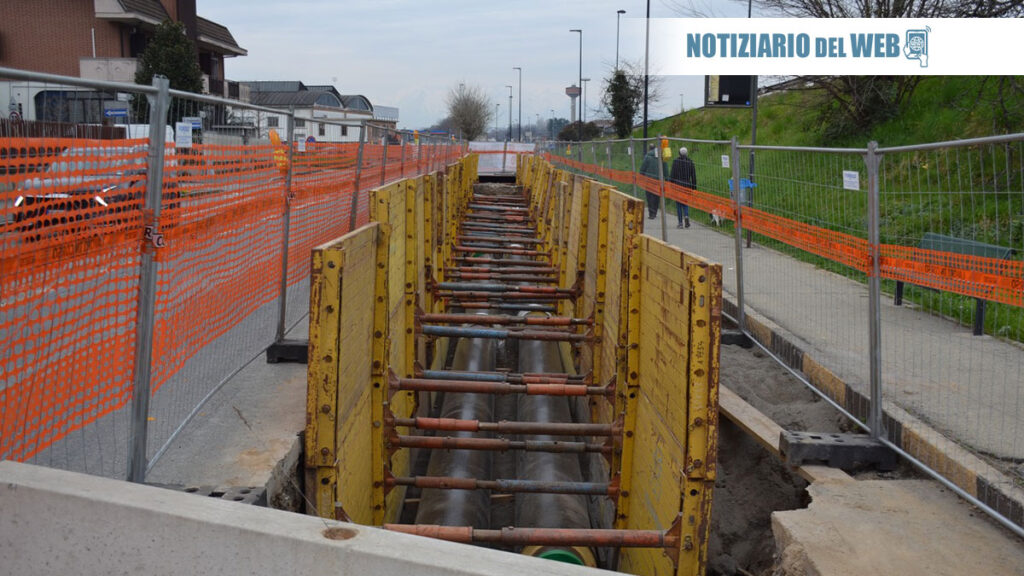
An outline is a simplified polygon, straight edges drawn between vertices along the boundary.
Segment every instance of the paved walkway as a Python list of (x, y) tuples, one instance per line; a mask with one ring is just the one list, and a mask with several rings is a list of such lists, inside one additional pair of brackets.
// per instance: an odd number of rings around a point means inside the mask
[[(910, 306), (894, 307), (891, 296), (882, 295), (883, 383), (885, 398), (972, 451), (1020, 462), (1024, 457), (1024, 347), (987, 336), (972, 336), (970, 327), (960, 326), (948, 320)], [(866, 285), (755, 244), (744, 252), (745, 296), (748, 308), (782, 328), (790, 339), (846, 383), (867, 396), (869, 379), (868, 302)], [(674, 209), (668, 215), (668, 242), (723, 264), (724, 290), (734, 296), (736, 292), (734, 237), (694, 222), (690, 229), (676, 229)], [(645, 233), (661, 238), (661, 223), (660, 217), (645, 221)]]

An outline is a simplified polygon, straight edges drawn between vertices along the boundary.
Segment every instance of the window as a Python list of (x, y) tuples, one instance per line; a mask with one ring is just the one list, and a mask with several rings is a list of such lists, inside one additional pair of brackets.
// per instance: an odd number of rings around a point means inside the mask
[(318, 133), (320, 137), (326, 136), (326, 125), (321, 123), (319, 126)]
[(276, 116), (268, 116), (267, 119), (267, 126), (273, 128), (275, 128), (279, 126), (279, 118)]
[(305, 120), (301, 118), (296, 118), (295, 121), (295, 127), (298, 128), (304, 128), (305, 126)]
[(341, 136), (347, 136), (348, 134), (348, 126), (343, 126), (345, 125), (341, 126)]

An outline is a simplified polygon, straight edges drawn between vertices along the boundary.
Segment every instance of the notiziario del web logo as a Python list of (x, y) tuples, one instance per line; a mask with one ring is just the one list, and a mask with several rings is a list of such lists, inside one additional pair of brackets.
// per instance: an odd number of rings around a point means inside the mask
[[(1015, 41), (1024, 31), (1024, 21), (1017, 19), (813, 19), (787, 18), (738, 19), (656, 19), (651, 21), (651, 49), (652, 73), (668, 75), (743, 74), (774, 75), (822, 74), (834, 75), (851, 74), (942, 74), (946, 75), (1015, 74), (1024, 72), (1024, 59), (993, 59), (992, 54), (1011, 54), (1020, 51)], [(643, 29), (644, 20), (635, 18), (630, 24), (632, 33)]]
[(923, 30), (906, 30), (905, 43), (899, 34), (889, 33), (852, 33), (846, 36), (813, 36), (807, 33), (686, 33), (686, 52), (688, 58), (824, 58), (835, 59), (850, 56), (857, 58), (904, 58), (917, 60), (921, 67), (927, 67), (928, 35), (930, 27)]

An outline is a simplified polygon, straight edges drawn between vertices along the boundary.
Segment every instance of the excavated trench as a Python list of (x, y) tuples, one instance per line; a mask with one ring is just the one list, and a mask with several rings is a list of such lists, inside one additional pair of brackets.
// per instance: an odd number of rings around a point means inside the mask
[[(556, 317), (558, 299), (568, 296), (555, 290), (557, 274), (540, 259), (520, 189), (506, 184), (477, 184), (474, 212), (480, 216), (463, 223), (457, 267), (440, 287), (450, 304), (446, 314), (423, 319), (434, 324), (423, 333), (450, 339), (449, 354), (442, 370), (426, 370), (420, 380), (401, 384), (422, 394), (418, 421), (431, 423), (420, 428), (412, 455), (412, 469), (400, 524), (408, 531), (579, 564), (614, 569), (616, 558), (607, 539), (613, 519), (604, 501), (608, 497), (607, 470), (598, 439), (587, 434), (590, 410), (588, 395), (567, 396), (564, 390), (586, 384), (563, 365), (562, 347), (582, 333), (583, 320)], [(776, 560), (770, 513), (807, 506), (806, 483), (737, 426), (722, 417), (707, 572), (712, 575), (771, 574)], [(850, 424), (771, 359), (755, 349), (722, 346), (720, 381), (785, 428), (823, 432), (850, 432)], [(487, 428), (478, 423), (502, 423)]]

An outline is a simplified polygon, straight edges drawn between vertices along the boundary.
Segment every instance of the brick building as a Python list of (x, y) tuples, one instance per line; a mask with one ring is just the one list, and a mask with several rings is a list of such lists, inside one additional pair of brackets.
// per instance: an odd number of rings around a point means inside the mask
[[(101, 80), (133, 82), (139, 56), (145, 48), (156, 26), (165, 20), (182, 22), (197, 48), (197, 59), (203, 74), (204, 89), (209, 93), (234, 98), (241, 97), (239, 85), (224, 81), (224, 63), (226, 58), (246, 55), (247, 51), (239, 46), (227, 28), (197, 15), (196, 0), (3, 0), (3, 16), (0, 20), (0, 66)], [(17, 111), (27, 119), (74, 121), (93, 121), (101, 95), (69, 94), (77, 90), (59, 90), (60, 94), (40, 95), (39, 91), (23, 85), (20, 91), (9, 83), (5, 90), (0, 91), (10, 112)], [(86, 101), (70, 107), (72, 111), (63, 118), (46, 118), (38, 100), (71, 97)]]

